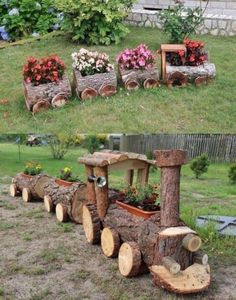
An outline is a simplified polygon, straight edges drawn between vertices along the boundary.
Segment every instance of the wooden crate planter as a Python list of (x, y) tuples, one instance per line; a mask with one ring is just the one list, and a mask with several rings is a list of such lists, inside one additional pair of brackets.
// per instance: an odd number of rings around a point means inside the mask
[(35, 86), (30, 83), (23, 82), (25, 100), (27, 108), (34, 113), (44, 110), (49, 109), (47, 108), (51, 107), (55, 108), (64, 106), (68, 102), (71, 95), (71, 86), (68, 78), (65, 74), (62, 79), (58, 83), (54, 83), (54, 82), (42, 84)]
[[(159, 212), (146, 219), (131, 213), (110, 200), (108, 190), (108, 171), (112, 171), (122, 169), (126, 171), (125, 182), (132, 185), (134, 170), (138, 170), (137, 175), (138, 182), (143, 185), (148, 182), (149, 167), (154, 161), (149, 161), (143, 156), (137, 154), (106, 150), (89, 155), (79, 159), (79, 162), (85, 164), (87, 177), (93, 175), (94, 182), (88, 181), (87, 188), (87, 198), (93, 199), (93, 203), (83, 206), (83, 225), (87, 241), (92, 244), (97, 244), (101, 241), (101, 247), (105, 257), (118, 257), (119, 272), (126, 277), (132, 277), (145, 272), (150, 271), (153, 277), (153, 281), (156, 285), (174, 293), (183, 294), (197, 293), (208, 288), (211, 278), (207, 255), (200, 254), (201, 240), (197, 233), (185, 225), (179, 217), (180, 171), (182, 165), (187, 163), (187, 152), (180, 150), (163, 150), (155, 151), (156, 164), (161, 170), (161, 208)], [(105, 185), (98, 186), (99, 176), (106, 176)]]
[(145, 88), (146, 89), (151, 88), (155, 88), (160, 86), (159, 79), (159, 73), (157, 67), (153, 67), (146, 70), (127, 70), (121, 69), (118, 65), (119, 78), (123, 86), (128, 90), (135, 90), (141, 87)]
[(100, 73), (92, 75), (84, 76), (81, 75), (81, 74), (78, 70), (74, 69), (73, 71), (73, 75), (74, 79), (73, 83), (75, 90), (76, 94), (80, 99), (84, 100), (91, 99), (98, 96), (109, 97), (113, 95), (117, 92), (117, 78), (116, 74), (114, 70), (106, 73)]

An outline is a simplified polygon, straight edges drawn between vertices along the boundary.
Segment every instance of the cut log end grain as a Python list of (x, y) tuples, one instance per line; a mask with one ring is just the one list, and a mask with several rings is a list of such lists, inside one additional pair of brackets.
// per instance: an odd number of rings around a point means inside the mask
[(72, 207), (71, 211), (74, 223), (82, 224), (83, 208), (83, 202), (81, 198), (80, 199), (81, 195), (79, 189), (75, 194), (72, 203)]
[(187, 76), (186, 76), (182, 73), (178, 71), (171, 73), (168, 78), (167, 81), (167, 86), (170, 87), (176, 86), (183, 87), (187, 86), (188, 81)]
[(47, 212), (52, 213), (50, 212), (55, 212), (55, 207), (51, 198), (49, 197), (51, 196), (45, 195), (44, 198), (44, 205)]
[(183, 271), (181, 271), (176, 275), (170, 273), (164, 266), (160, 266), (154, 265), (149, 268), (153, 276), (153, 282), (159, 287), (161, 287), (169, 291), (174, 292), (178, 294), (187, 294), (196, 293), (204, 290), (209, 287), (211, 278), (210, 279), (209, 265), (205, 266), (201, 264), (194, 263), (194, 264), (187, 268)]
[(164, 266), (169, 270), (171, 274), (176, 274), (180, 271), (181, 267), (180, 264), (179, 264), (171, 257), (164, 257), (162, 260), (162, 262), (163, 266)]
[(80, 98), (83, 100), (89, 100), (98, 96), (98, 94), (96, 90), (90, 87), (91, 88), (85, 88), (81, 93)]
[(197, 88), (198, 87), (202, 85), (207, 85), (209, 83), (210, 79), (208, 76), (198, 76), (195, 80), (194, 82)]
[(139, 89), (139, 85), (138, 81), (134, 80), (127, 80), (129, 81), (125, 82), (125, 89), (128, 90), (137, 90)]
[(182, 244), (184, 248), (191, 252), (195, 252), (199, 250), (201, 246), (202, 242), (199, 236), (189, 233), (191, 234), (187, 234), (183, 239)]
[(138, 244), (134, 242), (126, 242), (121, 245), (119, 252), (118, 259), (119, 270), (122, 275), (126, 277), (132, 277), (138, 275), (141, 265), (142, 262), (141, 257), (141, 253), (139, 249)]
[(120, 245), (120, 238), (118, 233), (115, 229), (105, 228), (104, 228), (101, 235), (101, 246), (104, 254), (108, 257), (117, 257), (119, 251)]
[(206, 254), (202, 254), (198, 252), (195, 252), (193, 255), (193, 262), (205, 265), (209, 264), (208, 263), (208, 255)]
[(151, 89), (155, 88), (160, 87), (160, 85), (159, 81), (153, 78), (148, 78), (144, 81), (143, 85), (144, 89)]
[(45, 100), (40, 100), (42, 101), (39, 101), (35, 104), (34, 105), (32, 109), (32, 111), (33, 115), (40, 112), (48, 110), (50, 108), (50, 104), (49, 102)]
[(64, 222), (68, 221), (68, 218), (67, 209), (63, 204), (59, 203), (56, 206), (56, 216), (58, 221), (60, 222)]
[(15, 183), (12, 183), (10, 186), (9, 193), (10, 191), (10, 196), (12, 197), (16, 197), (18, 192), (17, 189), (17, 187)]
[(30, 202), (32, 200), (32, 196), (30, 190), (27, 188), (23, 188), (22, 193), (22, 199), (26, 202)]
[(59, 108), (65, 106), (68, 102), (69, 100), (67, 95), (63, 93), (59, 93), (54, 97), (53, 98), (51, 102), (52, 107), (57, 108)]
[(116, 86), (110, 85), (102, 85), (99, 90), (98, 92), (100, 96), (104, 97), (108, 97), (112, 96), (117, 93), (117, 91)]
[(92, 244), (98, 244), (100, 241), (100, 229), (101, 231), (100, 219), (99, 219), (96, 206), (92, 204), (83, 206), (83, 226), (85, 233), (86, 238), (89, 243)]

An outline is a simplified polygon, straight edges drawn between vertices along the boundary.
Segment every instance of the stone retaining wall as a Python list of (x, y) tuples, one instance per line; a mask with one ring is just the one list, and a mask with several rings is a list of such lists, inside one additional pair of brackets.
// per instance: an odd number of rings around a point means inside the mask
[[(209, 14), (204, 14), (204, 20), (203, 24), (197, 29), (197, 33), (202, 34), (206, 34), (228, 36), (236, 36), (236, 16), (219, 15)], [(161, 29), (161, 24), (157, 15), (157, 11), (140, 9), (133, 9), (126, 20), (127, 24), (135, 26), (154, 27)]]

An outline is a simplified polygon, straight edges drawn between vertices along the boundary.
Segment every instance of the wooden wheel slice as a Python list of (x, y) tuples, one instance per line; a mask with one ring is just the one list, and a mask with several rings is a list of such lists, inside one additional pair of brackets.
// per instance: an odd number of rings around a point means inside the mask
[(27, 188), (23, 188), (22, 193), (22, 199), (26, 202), (30, 202), (32, 200), (32, 196), (30, 190)]
[(178, 71), (171, 73), (168, 78), (167, 82), (167, 86), (170, 87), (176, 86), (183, 87), (187, 86), (188, 81), (187, 76), (182, 73)]
[(209, 81), (209, 78), (206, 76), (198, 76), (195, 80), (194, 82), (197, 87), (201, 86), (202, 85), (207, 85)]
[(120, 272), (123, 276), (128, 277), (136, 276), (139, 272), (141, 265), (142, 261), (141, 260), (141, 253), (137, 244), (138, 243), (132, 242), (127, 242), (123, 243), (121, 247), (120, 247), (118, 259), (119, 270)]
[(44, 111), (48, 110), (50, 106), (49, 102), (45, 100), (40, 100), (40, 101), (36, 103), (33, 107), (32, 112), (34, 114)]
[(81, 99), (84, 100), (89, 100), (98, 96), (98, 95), (97, 91), (93, 88), (89, 87), (91, 88), (85, 88), (81, 93)]
[(190, 233), (186, 235), (183, 239), (182, 244), (184, 248), (191, 252), (195, 252), (200, 249), (202, 242), (200, 237), (194, 234), (193, 234)]
[(54, 97), (53, 98), (51, 102), (52, 107), (57, 108), (59, 108), (65, 106), (65, 104), (67, 104), (69, 100), (68, 99), (67, 95), (66, 95), (63, 93), (59, 93)]
[(68, 219), (67, 209), (63, 204), (59, 203), (56, 206), (56, 216), (58, 221), (61, 222), (66, 222)]
[(49, 197), (51, 196), (45, 195), (44, 198), (44, 205), (47, 212), (52, 213), (50, 212), (55, 212), (55, 207), (53, 203), (51, 198)]
[(118, 233), (116, 230), (107, 228), (104, 228), (101, 235), (101, 246), (104, 254), (108, 257), (117, 257), (119, 251), (120, 245), (120, 238)]
[(12, 183), (10, 186), (10, 190), (9, 190), (11, 198), (12, 197), (16, 197), (18, 192), (17, 189), (17, 188), (16, 184)]
[(88, 242), (92, 244), (96, 244), (100, 242), (100, 232), (101, 228), (100, 223), (100, 219), (99, 219), (96, 206), (92, 204), (83, 206), (83, 226), (85, 233), (86, 238)]
[(117, 90), (115, 86), (111, 85), (105, 85), (105, 84), (101, 86), (99, 90), (99, 95), (101, 95), (103, 97), (108, 97), (112, 96), (117, 93)]
[[(72, 208), (71, 212), (72, 214), (73, 220), (75, 223), (82, 224), (83, 220), (83, 203), (80, 198), (80, 194), (79, 191), (81, 190), (79, 190), (75, 193), (74, 198), (72, 204)], [(81, 189), (80, 187), (79, 189)]]
[(155, 88), (160, 86), (160, 85), (159, 81), (153, 78), (148, 78), (144, 81), (143, 85), (144, 89), (150, 89)]
[(137, 90), (139, 89), (139, 85), (138, 81), (134, 80), (129, 80), (125, 82), (125, 89), (130, 90)]

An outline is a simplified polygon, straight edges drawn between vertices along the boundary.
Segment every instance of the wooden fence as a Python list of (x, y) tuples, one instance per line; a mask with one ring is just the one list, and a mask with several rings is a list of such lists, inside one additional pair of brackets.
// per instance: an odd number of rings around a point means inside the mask
[(236, 134), (144, 134), (142, 135), (125, 135), (121, 136), (120, 141), (120, 150), (147, 154), (147, 153), (157, 149), (180, 149), (187, 150), (189, 159), (190, 160), (195, 157), (204, 153), (207, 153), (210, 160), (214, 162), (236, 162)]

